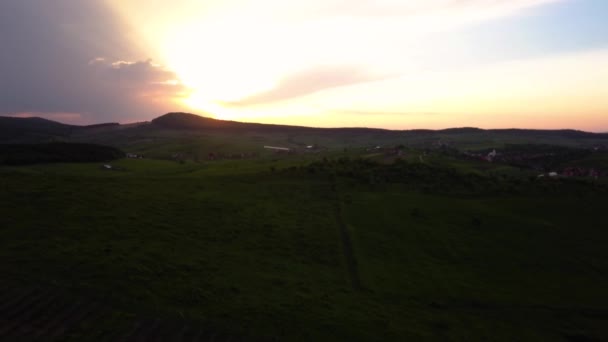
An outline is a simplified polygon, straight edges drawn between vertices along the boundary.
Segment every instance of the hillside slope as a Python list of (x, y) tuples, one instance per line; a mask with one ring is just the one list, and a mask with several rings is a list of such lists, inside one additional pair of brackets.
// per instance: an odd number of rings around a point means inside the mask
[(0, 143), (15, 142), (46, 142), (53, 138), (64, 138), (70, 136), (75, 127), (57, 122), (36, 117), (28, 118), (0, 117)]
[[(338, 151), (345, 149), (375, 146), (391, 146), (402, 145), (421, 148), (444, 146), (461, 150), (469, 150), (493, 148), (501, 148), (506, 144), (545, 144), (589, 148), (599, 146), (608, 147), (608, 133), (592, 133), (574, 130), (491, 129), (487, 130), (469, 127), (434, 130), (419, 129), (411, 130), (390, 130), (370, 128), (321, 128), (226, 121), (185, 113), (169, 113), (153, 119), (150, 123), (140, 123), (131, 125), (105, 124), (86, 126), (67, 125), (39, 118), (16, 118), (0, 117), (0, 143), (36, 143), (54, 141), (69, 141), (109, 145), (126, 150), (160, 156), (171, 155), (177, 153), (204, 154), (221, 150), (228, 153), (238, 153), (250, 150), (258, 150), (265, 145), (277, 145), (292, 148), (302, 148), (313, 145)], [(159, 148), (166, 151), (157, 154)]]

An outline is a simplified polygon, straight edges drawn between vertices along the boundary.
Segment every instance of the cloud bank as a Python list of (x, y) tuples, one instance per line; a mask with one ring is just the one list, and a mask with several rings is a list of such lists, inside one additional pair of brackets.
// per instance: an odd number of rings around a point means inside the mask
[[(21, 114), (36, 113), (42, 116), (58, 118), (74, 123), (91, 123), (103, 121), (137, 120), (158, 114), (160, 110), (174, 108), (167, 100), (184, 92), (184, 88), (175, 83), (175, 75), (148, 60), (141, 61), (141, 56), (147, 56), (146, 48), (136, 40), (129, 38), (130, 28), (124, 23), (117, 20), (115, 14), (108, 10), (103, 1), (99, 0), (82, 1), (78, 0), (2, 0), (0, 4), (0, 83), (0, 114)], [(66, 116), (61, 113), (78, 113), (79, 115)], [(146, 100), (141, 97), (151, 97), (157, 101)]]
[(359, 67), (347, 66), (320, 66), (291, 74), (282, 79), (277, 86), (270, 90), (253, 95), (238, 101), (229, 103), (230, 105), (247, 106), (275, 102), (312, 94), (327, 89), (363, 83), (385, 78), (388, 76), (375, 75)]
[(372, 16), (391, 17), (396, 16), (407, 17), (450, 12), (450, 14), (462, 14), (466, 12), (473, 12), (503, 14), (508, 14), (521, 9), (540, 5), (561, 0), (427, 0), (423, 1), (413, 0), (382, 0), (378, 1), (366, 0), (352, 0), (347, 2), (343, 1), (327, 1), (320, 13), (333, 15), (362, 16)]
[(160, 101), (186, 96), (188, 94), (188, 90), (178, 79), (176, 74), (160, 65), (156, 64), (150, 59), (143, 61), (108, 61), (104, 58), (98, 57), (89, 62), (90, 65), (95, 73), (99, 82), (104, 82), (107, 87), (114, 87), (122, 91), (126, 91), (132, 95), (143, 97), (153, 97)]

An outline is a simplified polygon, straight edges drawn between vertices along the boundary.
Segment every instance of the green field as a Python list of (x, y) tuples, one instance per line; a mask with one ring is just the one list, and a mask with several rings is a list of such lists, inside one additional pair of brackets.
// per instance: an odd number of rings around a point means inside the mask
[(385, 164), (368, 161), (303, 156), (183, 163), (154, 160), (120, 160), (112, 163), (119, 171), (101, 170), (98, 164), (56, 164), (0, 168), (0, 251), (3, 288), (34, 286), (58, 293), (102, 300), (110, 307), (111, 318), (77, 326), (61, 337), (66, 340), (97, 340), (104, 331), (125, 329), (142, 316), (197, 324), (230, 334), (282, 341), (357, 340), (392, 340), (591, 341), (608, 339), (608, 248), (608, 232), (605, 228), (606, 185), (589, 181), (533, 181), (507, 169), (508, 178), (496, 176), (470, 162), (448, 168), (449, 159), (417, 164), (413, 161)]

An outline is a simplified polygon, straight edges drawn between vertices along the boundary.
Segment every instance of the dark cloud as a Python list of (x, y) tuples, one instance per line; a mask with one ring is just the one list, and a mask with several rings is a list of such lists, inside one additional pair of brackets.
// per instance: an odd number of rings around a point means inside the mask
[(111, 81), (123, 81), (135, 83), (154, 83), (171, 81), (175, 81), (177, 77), (173, 72), (166, 69), (159, 65), (153, 63), (151, 59), (143, 61), (120, 61), (110, 62), (103, 58), (99, 57), (89, 62), (89, 65), (101, 69), (101, 71), (106, 73), (106, 76), (109, 76)]
[(327, 89), (378, 80), (387, 77), (385, 76), (375, 75), (361, 68), (350, 66), (321, 66), (301, 71), (290, 75), (281, 80), (276, 87), (268, 91), (257, 94), (235, 102), (230, 103), (231, 105), (242, 106), (259, 104), (275, 102), (302, 96), (310, 94)]
[(136, 95), (142, 97), (158, 97), (162, 99), (168, 99), (185, 95), (188, 89), (178, 80), (176, 73), (166, 69), (160, 65), (153, 63), (151, 59), (131, 62), (127, 61), (108, 61), (104, 58), (99, 57), (89, 62), (89, 64), (96, 74), (98, 82), (105, 82), (106, 86), (129, 91), (132, 95)]
[[(172, 108), (164, 108), (157, 102), (142, 99), (143, 94), (159, 94), (166, 89), (166, 97), (184, 90), (166, 82), (175, 79), (175, 75), (155, 65), (151, 61), (125, 62), (146, 58), (148, 49), (136, 40), (127, 38), (132, 30), (119, 20), (104, 4), (104, 0), (1, 0), (0, 5), (0, 114), (31, 113), (80, 113), (82, 122), (125, 121), (151, 117)], [(102, 56), (105, 60), (95, 59)]]

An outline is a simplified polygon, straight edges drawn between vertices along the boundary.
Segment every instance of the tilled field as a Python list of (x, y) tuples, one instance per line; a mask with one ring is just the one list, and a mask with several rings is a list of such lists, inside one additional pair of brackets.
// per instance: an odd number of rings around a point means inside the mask
[(144, 317), (130, 318), (116, 317), (110, 307), (97, 301), (83, 298), (69, 298), (64, 295), (55, 294), (52, 290), (36, 288), (2, 289), (0, 295), (0, 341), (74, 341), (78, 340), (107, 341), (249, 341), (254, 339), (225, 334), (191, 323), (175, 320)]

